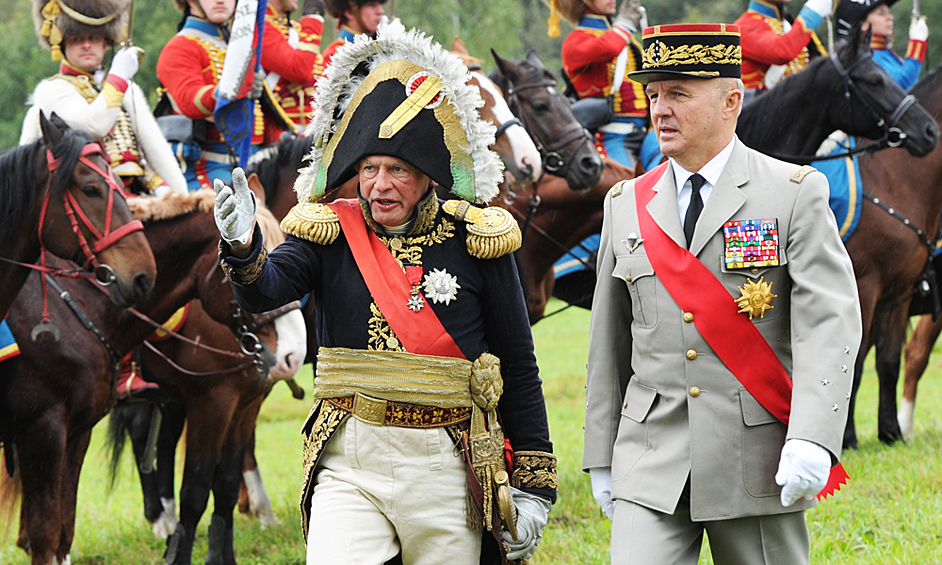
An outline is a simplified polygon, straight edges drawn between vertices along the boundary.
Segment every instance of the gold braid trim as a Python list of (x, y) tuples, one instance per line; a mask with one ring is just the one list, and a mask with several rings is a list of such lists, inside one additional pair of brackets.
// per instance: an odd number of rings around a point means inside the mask
[(322, 245), (328, 245), (333, 243), (341, 232), (339, 219), (332, 209), (325, 204), (305, 202), (295, 205), (281, 222), (281, 229), (286, 233)]
[(467, 243), (468, 252), (474, 257), (481, 259), (494, 259), (515, 251), (521, 247), (522, 237), (518, 224), (507, 210), (497, 207), (479, 208), (471, 205), (465, 201), (448, 200), (441, 206), (444, 212), (455, 217), (456, 220), (463, 220), (467, 225), (468, 232)]
[[(238, 286), (243, 286), (251, 284), (256, 280), (261, 273), (263, 266), (267, 259), (268, 250), (262, 247), (255, 261), (251, 264), (242, 267), (234, 268), (224, 260), (220, 260), (221, 266), (225, 274), (230, 281)], [(222, 250), (222, 240), (220, 240), (220, 255)]]
[(707, 64), (740, 65), (742, 58), (741, 45), (718, 45), (710, 46), (698, 44), (694, 45), (682, 45), (671, 47), (659, 41), (653, 41), (643, 53), (643, 65), (645, 69), (680, 65)]
[(305, 543), (307, 539), (310, 508), (310, 498), (313, 493), (315, 481), (315, 468), (325, 445), (343, 421), (348, 417), (349, 413), (334, 405), (320, 400), (316, 400), (302, 430), (303, 442), (303, 464), (302, 485), (300, 497), (301, 514), (302, 518), (301, 522)]
[(515, 488), (557, 489), (557, 459), (552, 453), (533, 451), (519, 451), (514, 453), (514, 466), (511, 483)]

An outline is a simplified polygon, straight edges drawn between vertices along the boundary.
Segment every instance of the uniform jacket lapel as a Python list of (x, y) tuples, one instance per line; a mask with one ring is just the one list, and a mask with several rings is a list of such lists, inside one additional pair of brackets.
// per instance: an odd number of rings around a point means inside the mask
[(686, 247), (686, 241), (679, 215), (674, 177), (670, 165), (654, 187), (655, 194), (646, 207), (653, 220), (659, 225), (664, 232), (682, 247)]
[[(717, 184), (714, 188), (699, 218), (690, 248), (691, 253), (697, 256), (717, 232), (721, 231), (724, 223), (728, 221), (742, 206), (746, 199), (746, 194), (739, 188), (749, 181), (748, 161), (749, 157), (746, 147), (737, 139), (731, 156)], [(681, 230), (681, 244), (683, 241), (683, 235)]]

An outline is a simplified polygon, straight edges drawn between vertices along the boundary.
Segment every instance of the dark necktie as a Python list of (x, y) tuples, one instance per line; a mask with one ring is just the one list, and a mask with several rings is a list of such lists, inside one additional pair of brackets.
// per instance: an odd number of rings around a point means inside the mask
[(694, 174), (689, 178), (692, 188), (692, 192), (691, 199), (686, 212), (684, 224), (684, 232), (686, 239), (688, 249), (692, 240), (696, 223), (704, 206), (700, 193), (700, 191), (706, 180), (699, 174)]

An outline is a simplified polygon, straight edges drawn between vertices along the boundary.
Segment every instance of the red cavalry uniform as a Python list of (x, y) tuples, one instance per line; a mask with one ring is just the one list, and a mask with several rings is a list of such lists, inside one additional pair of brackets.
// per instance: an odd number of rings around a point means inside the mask
[(759, 0), (752, 0), (746, 12), (735, 21), (741, 28), (742, 65), (742, 79), (746, 88), (767, 89), (765, 82), (767, 73), (773, 65), (785, 66), (783, 77), (793, 74), (806, 67), (810, 59), (809, 44), (813, 43), (821, 55), (827, 53), (814, 31), (821, 22), (821, 17), (804, 7), (799, 15), (786, 31), (787, 22), (783, 22), (780, 6)]
[(355, 37), (359, 34), (349, 27), (347, 26), (341, 26), (338, 30), (338, 37), (323, 50), (323, 64), (325, 68), (329, 65), (332, 58), (337, 49), (348, 41), (350, 42), (354, 41)]
[[(181, 30), (166, 45), (160, 53), (156, 69), (158, 78), (169, 96), (174, 113), (184, 115), (196, 121), (205, 121), (205, 139), (197, 140), (200, 146), (198, 156), (179, 144), (171, 141), (171, 146), (181, 163), (191, 190), (201, 187), (212, 187), (212, 175), (207, 173), (207, 169), (228, 169), (232, 164), (222, 134), (211, 120), (216, 103), (215, 91), (222, 72), (227, 45), (218, 26), (191, 15)], [(260, 107), (256, 101), (252, 145), (262, 143), (264, 123)]]
[(595, 135), (596, 146), (600, 154), (614, 159), (628, 167), (634, 167), (634, 157), (627, 154), (623, 141), (626, 135), (647, 130), (647, 101), (642, 84), (624, 78), (616, 94), (611, 92), (618, 55), (627, 47), (626, 74), (641, 69), (641, 47), (632, 37), (629, 29), (620, 25), (611, 26), (608, 18), (599, 14), (584, 14), (574, 30), (567, 35), (562, 45), (562, 61), (564, 70), (580, 98), (613, 96), (615, 115), (614, 123), (603, 126)]
[[(312, 15), (302, 16), (299, 22), (289, 21), (287, 17), (279, 17), (269, 5), (266, 12), (262, 51), (262, 66), (268, 75), (266, 79), (275, 99), (295, 126), (295, 133), (303, 134), (307, 119), (311, 113), (315, 82), (322, 75), (325, 64), (320, 51), (324, 22), (321, 16)], [(277, 142), (284, 131), (269, 123), (265, 123), (265, 142)]]

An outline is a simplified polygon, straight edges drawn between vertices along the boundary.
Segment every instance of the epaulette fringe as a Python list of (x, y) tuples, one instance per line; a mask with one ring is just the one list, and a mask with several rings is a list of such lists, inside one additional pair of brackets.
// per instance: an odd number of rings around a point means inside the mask
[(522, 241), (522, 237), (518, 224), (508, 211), (498, 207), (477, 208), (466, 201), (448, 200), (442, 206), (443, 211), (452, 216), (457, 220), (466, 222), (468, 231), (467, 242), (468, 252), (473, 256), (480, 259), (494, 259), (513, 252), (520, 248)]
[(331, 208), (323, 204), (306, 202), (298, 204), (292, 208), (281, 222), (281, 229), (286, 233), (318, 244), (327, 245), (332, 244), (340, 233), (340, 223), (338, 217)]

